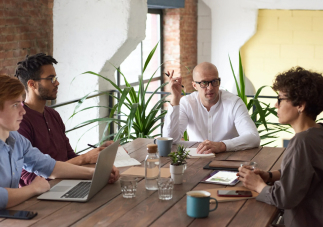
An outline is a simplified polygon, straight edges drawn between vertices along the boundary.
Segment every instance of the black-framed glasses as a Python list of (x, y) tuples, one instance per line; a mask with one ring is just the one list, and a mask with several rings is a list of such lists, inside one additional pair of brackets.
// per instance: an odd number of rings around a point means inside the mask
[(201, 88), (206, 88), (210, 85), (208, 84), (212, 84), (213, 87), (216, 87), (220, 85), (220, 83), (221, 79), (219, 78), (209, 81), (203, 81), (199, 82), (195, 81), (194, 82), (200, 85)]
[(41, 80), (51, 80), (52, 85), (53, 84), (57, 81), (58, 77), (57, 76), (46, 78), (32, 79), (36, 81)]
[(280, 98), (278, 95), (277, 98), (278, 106), (280, 106), (281, 101), (284, 100), (288, 100), (288, 98)]

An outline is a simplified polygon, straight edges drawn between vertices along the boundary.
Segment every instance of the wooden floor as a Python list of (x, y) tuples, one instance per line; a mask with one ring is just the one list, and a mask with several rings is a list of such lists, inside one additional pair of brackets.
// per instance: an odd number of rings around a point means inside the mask
[[(202, 178), (209, 174), (212, 170), (204, 170), (203, 167), (212, 159), (189, 159), (187, 169), (184, 175), (184, 181), (182, 185), (175, 185), (173, 195), (173, 199), (166, 201), (158, 200), (158, 191), (149, 191), (145, 189), (145, 180), (142, 178), (138, 184), (136, 197), (132, 199), (126, 199), (122, 197), (119, 181), (114, 184), (109, 184), (103, 189), (87, 203), (65, 202), (41, 201), (33, 198), (11, 209), (20, 210), (28, 210), (38, 212), (37, 216), (31, 220), (0, 219), (0, 226), (52, 226), (56, 227), (65, 226), (178, 226), (245, 226), (249, 227), (254, 226), (266, 226), (271, 223), (278, 213), (278, 211), (275, 207), (259, 202), (254, 199), (223, 203), (219, 203), (218, 209), (210, 214), (208, 218), (198, 219), (191, 218), (186, 215), (186, 192), (192, 190), (210, 189), (224, 187), (220, 185), (199, 183)], [(258, 168), (265, 170), (276, 170), (280, 168), (284, 148), (277, 148), (265, 147), (245, 151), (229, 152), (218, 154), (215, 159), (218, 160), (252, 160), (258, 162)], [(150, 139), (138, 139), (125, 145), (125, 149), (129, 152), (130, 156), (143, 163), (147, 153), (146, 149), (146, 145), (154, 141)], [(169, 162), (168, 158), (161, 157), (161, 164), (164, 168), (169, 166)], [(120, 172), (126, 171), (127, 167), (120, 168)], [(52, 180), (51, 185), (55, 184), (60, 180)], [(176, 145), (173, 145), (173, 150), (176, 151)], [(239, 182), (236, 186), (243, 186)], [(191, 147), (197, 147), (197, 143)]]

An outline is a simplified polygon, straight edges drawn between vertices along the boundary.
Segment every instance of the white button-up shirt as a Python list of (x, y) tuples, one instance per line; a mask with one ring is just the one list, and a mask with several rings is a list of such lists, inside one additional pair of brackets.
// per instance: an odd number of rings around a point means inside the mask
[(163, 137), (172, 137), (176, 143), (181, 139), (185, 130), (187, 130), (190, 141), (194, 141), (201, 142), (207, 139), (214, 142), (221, 142), (225, 143), (227, 151), (242, 150), (260, 146), (260, 138), (254, 123), (249, 115), (246, 107), (242, 100), (237, 96), (224, 90), (219, 90), (219, 101), (211, 107), (209, 112), (201, 102), (197, 92), (194, 92), (181, 98), (179, 106), (170, 106), (166, 115), (163, 130)]

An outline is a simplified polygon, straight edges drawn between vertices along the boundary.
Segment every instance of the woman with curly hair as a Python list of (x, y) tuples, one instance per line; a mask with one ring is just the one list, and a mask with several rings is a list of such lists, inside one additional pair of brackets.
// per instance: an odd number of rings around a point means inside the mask
[(280, 171), (267, 172), (259, 169), (253, 171), (243, 167), (239, 167), (239, 180), (243, 182), (244, 186), (259, 193), (257, 200), (273, 205), (280, 209), (284, 209), (284, 224), (287, 226), (323, 226), (323, 124), (316, 123), (316, 118), (323, 110), (323, 78), (321, 74), (305, 70), (301, 67), (297, 67), (278, 75), (275, 80), (273, 88), (278, 94), (276, 106), (280, 124), (290, 124), (295, 131), (295, 135), (290, 141), (288, 146), (285, 151)]

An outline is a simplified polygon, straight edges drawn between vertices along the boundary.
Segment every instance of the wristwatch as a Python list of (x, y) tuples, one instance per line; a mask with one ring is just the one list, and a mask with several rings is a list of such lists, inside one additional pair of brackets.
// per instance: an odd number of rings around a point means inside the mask
[(272, 172), (268, 171), (269, 175), (269, 177), (267, 184), (271, 182), (269, 180), (271, 180), (273, 176)]

